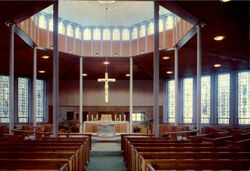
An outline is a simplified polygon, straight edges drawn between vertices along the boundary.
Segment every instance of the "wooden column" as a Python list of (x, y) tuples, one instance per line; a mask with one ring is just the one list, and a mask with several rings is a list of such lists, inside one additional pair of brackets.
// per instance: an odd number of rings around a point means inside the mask
[(53, 5), (53, 136), (56, 137), (58, 136), (58, 120), (59, 102), (59, 61), (58, 42), (58, 1), (55, 1)]
[(9, 134), (12, 135), (13, 135), (12, 129), (14, 128), (14, 85), (15, 87), (14, 82), (14, 30), (15, 26), (14, 24), (10, 24), (10, 44), (9, 53), (10, 57), (9, 66)]
[[(83, 126), (82, 128), (83, 124), (83, 118), (82, 113), (83, 109), (82, 111), (83, 103), (83, 99), (82, 101), (83, 97), (83, 57), (80, 57), (80, 85), (79, 94), (80, 92), (79, 99), (79, 108), (80, 106), (79, 110), (80, 108), (79, 112), (79, 116), (80, 128), (80, 133), (82, 133), (83, 131)], [(85, 129), (84, 131), (85, 134)]]
[(198, 134), (201, 134), (201, 66), (202, 62), (201, 41), (201, 25), (198, 25), (196, 26), (197, 30), (197, 78), (196, 101), (196, 124), (198, 132)]
[(175, 125), (177, 126), (180, 122), (180, 115), (179, 108), (180, 110), (179, 106), (180, 107), (179, 103), (180, 105), (179, 100), (179, 85), (178, 70), (178, 49), (179, 48), (175, 47), (175, 71), (174, 75), (175, 81)]
[(34, 47), (33, 52), (33, 88), (32, 92), (33, 90), (32, 94), (33, 96), (32, 101), (33, 99), (32, 108), (32, 113), (33, 125), (35, 128), (36, 124), (36, 116), (37, 112), (36, 108), (37, 109), (36, 105), (37, 95), (36, 88), (37, 72), (37, 49), (38, 48)]
[(132, 133), (133, 133), (133, 129), (132, 125), (133, 127), (132, 123), (133, 124), (132, 120), (133, 116), (133, 57), (130, 57), (130, 113), (129, 122), (130, 128), (129, 132)]
[(153, 108), (154, 114), (154, 133), (155, 137), (159, 137), (159, 4), (156, 0), (154, 3), (154, 80), (153, 87), (154, 95), (153, 93), (154, 104)]

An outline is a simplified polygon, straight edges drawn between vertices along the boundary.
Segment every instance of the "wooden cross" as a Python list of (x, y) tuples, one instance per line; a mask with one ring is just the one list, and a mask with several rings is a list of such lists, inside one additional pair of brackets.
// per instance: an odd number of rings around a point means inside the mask
[(98, 82), (105, 82), (105, 88), (104, 86), (105, 90), (105, 102), (108, 103), (109, 96), (108, 89), (109, 88), (108, 83), (110, 82), (114, 82), (117, 80), (114, 78), (108, 78), (108, 74), (109, 73), (105, 72), (105, 78), (100, 78), (99, 77)]

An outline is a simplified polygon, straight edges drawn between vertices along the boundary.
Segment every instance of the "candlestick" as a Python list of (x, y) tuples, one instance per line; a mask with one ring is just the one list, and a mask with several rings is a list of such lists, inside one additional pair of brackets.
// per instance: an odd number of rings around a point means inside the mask
[(124, 121), (126, 121), (126, 115), (124, 115)]
[(98, 113), (96, 117), (97, 119), (98, 122)]
[(92, 114), (91, 116), (91, 120), (94, 121), (93, 116)]
[(116, 121), (116, 115), (114, 115), (114, 121)]
[(89, 115), (87, 115), (87, 121), (89, 121)]
[(119, 115), (119, 119), (121, 122), (121, 115)]

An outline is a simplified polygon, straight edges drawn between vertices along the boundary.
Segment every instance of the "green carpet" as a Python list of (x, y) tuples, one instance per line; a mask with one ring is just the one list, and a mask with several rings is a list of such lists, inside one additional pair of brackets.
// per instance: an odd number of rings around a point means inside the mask
[(122, 156), (90, 156), (90, 160), (86, 169), (86, 171), (127, 171), (127, 170), (124, 164)]

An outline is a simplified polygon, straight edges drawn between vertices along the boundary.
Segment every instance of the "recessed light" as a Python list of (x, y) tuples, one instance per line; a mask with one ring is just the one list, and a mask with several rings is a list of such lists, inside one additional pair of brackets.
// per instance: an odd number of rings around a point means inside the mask
[(224, 37), (226, 36), (218, 35), (220, 36), (215, 36), (214, 39), (216, 41), (221, 41), (226, 38)]
[(221, 64), (214, 64), (214, 67), (218, 68), (216, 67), (221, 67)]
[(232, 0), (219, 0), (223, 3), (231, 1)]
[(173, 74), (173, 71), (168, 71), (165, 73), (169, 74)]
[(161, 57), (165, 60), (167, 60), (171, 58), (168, 56), (165, 56)]
[(42, 56), (43, 59), (49, 59), (49, 56), (47, 55)]
[(130, 77), (130, 74), (125, 74), (126, 77)]
[(45, 70), (39, 70), (38, 72), (42, 74), (45, 73)]
[(110, 64), (109, 61), (104, 61), (103, 64), (106, 65)]
[(82, 76), (86, 77), (88, 74), (87, 73), (83, 73)]

